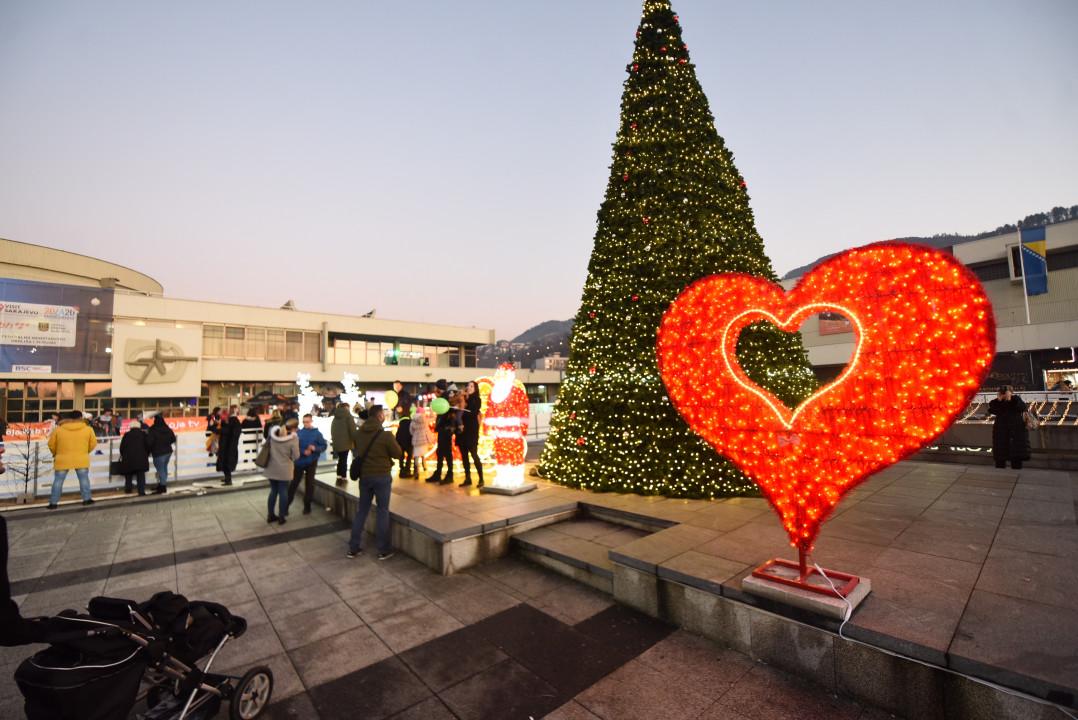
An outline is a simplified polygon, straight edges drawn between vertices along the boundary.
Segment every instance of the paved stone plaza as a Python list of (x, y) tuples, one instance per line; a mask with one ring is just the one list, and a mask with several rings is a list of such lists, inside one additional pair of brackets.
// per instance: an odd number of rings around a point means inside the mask
[[(260, 662), (272, 666), (278, 683), (271, 717), (562, 718), (737, 718), (888, 717), (848, 699), (865, 679), (842, 671), (843, 649), (829, 632), (797, 624), (773, 629), (791, 645), (729, 649), (614, 602), (613, 596), (512, 556), (443, 577), (402, 553), (387, 562), (343, 558), (348, 524), (328, 511), (292, 516), (286, 526), (266, 525), (263, 486), (194, 496), (98, 503), (95, 507), (10, 513), (12, 588), (26, 615), (51, 614), (100, 594), (142, 599), (163, 588), (222, 603), (251, 623), (247, 634), (225, 649), (222, 667), (240, 670)], [(847, 635), (910, 655), (989, 679), (1068, 687), (1078, 675), (1078, 569), (1070, 559), (1078, 548), (1073, 479), (1068, 474), (907, 462), (881, 473), (849, 496), (821, 535), (817, 556), (825, 566), (866, 574), (874, 590), (846, 629)], [(761, 500), (693, 501), (583, 492), (542, 484), (538, 492), (515, 498), (481, 496), (456, 489), (397, 479), (394, 507), (425, 533), (436, 527), (459, 533), (543, 511), (562, 513), (566, 502), (586, 502), (616, 516), (661, 518), (670, 529), (646, 532), (583, 517), (525, 532), (517, 546), (533, 558), (582, 557), (599, 573), (613, 565), (704, 588), (739, 603), (740, 579), (763, 558), (789, 554), (776, 520)], [(29, 648), (0, 649), (0, 717), (18, 717), (21, 700), (10, 676)], [(827, 640), (808, 676), (794, 661), (807, 631)], [(912, 693), (908, 678), (879, 678), (897, 698)], [(1022, 705), (1043, 717), (1063, 717), (1046, 706)]]
[[(517, 559), (505, 559), (455, 576), (439, 576), (401, 554), (383, 563), (366, 556), (351, 561), (343, 557), (347, 532), (344, 522), (319, 509), (310, 516), (294, 515), (286, 526), (266, 525), (264, 488), (199, 497), (42, 514), (10, 521), (14, 589), (26, 614), (53, 613), (101, 593), (141, 600), (164, 588), (223, 603), (250, 623), (248, 632), (224, 651), (220, 667), (241, 670), (264, 662), (274, 670), (276, 685), (270, 718), (529, 718), (863, 718), (887, 717), (728, 649), (614, 604), (608, 596)], [(17, 663), (34, 648), (0, 650), (0, 717), (21, 717), (21, 698), (11, 678)]]
[[(814, 558), (823, 567), (870, 577), (873, 589), (844, 630), (848, 636), (882, 649), (1074, 706), (1078, 699), (1078, 526), (1075, 512), (1078, 480), (1066, 471), (1014, 469), (909, 461), (885, 469), (847, 495), (823, 527)], [(795, 557), (776, 517), (763, 499), (740, 498), (718, 501), (683, 500), (610, 493), (589, 493), (541, 483), (538, 492), (512, 498), (471, 496), (458, 489), (398, 480), (401, 520), (447, 539), (543, 511), (555, 514), (576, 508), (617, 520), (663, 522), (668, 529), (598, 541), (564, 521), (522, 534), (517, 539), (547, 557), (583, 567), (610, 580), (595, 582), (623, 602), (683, 624), (678, 610), (663, 613), (665, 579), (731, 600), (737, 607), (758, 606), (829, 631), (808, 635), (828, 650), (824, 658), (790, 666), (833, 688), (841, 687), (844, 669), (831, 669), (829, 656), (841, 653), (832, 639), (838, 623), (797, 615), (744, 592), (741, 580), (769, 557)], [(639, 587), (618, 595), (618, 574)], [(778, 647), (773, 663), (788, 661), (791, 654)], [(845, 680), (869, 692), (864, 679)], [(728, 641), (739, 632), (734, 628), (720, 632)], [(896, 685), (893, 708), (903, 707)], [(758, 657), (759, 650), (746, 645), (739, 648)]]

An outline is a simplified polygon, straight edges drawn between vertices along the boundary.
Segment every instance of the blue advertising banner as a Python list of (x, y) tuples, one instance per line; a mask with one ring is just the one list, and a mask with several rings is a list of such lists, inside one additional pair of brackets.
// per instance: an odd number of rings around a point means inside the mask
[(0, 372), (37, 376), (64, 373), (98, 373), (109, 376), (111, 367), (111, 324), (113, 320), (113, 291), (109, 289), (65, 285), (4, 278), (0, 280)]

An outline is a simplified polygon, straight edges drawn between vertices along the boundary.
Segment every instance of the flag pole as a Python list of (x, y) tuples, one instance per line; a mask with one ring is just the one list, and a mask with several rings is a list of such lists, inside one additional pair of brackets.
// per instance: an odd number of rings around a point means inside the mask
[(1026, 272), (1024, 266), (1024, 250), (1021, 233), (1021, 227), (1019, 224), (1017, 228), (1019, 242), (1018, 243), (1019, 254), (1022, 277), (1023, 295), (1025, 307), (1027, 325), (1031, 323), (1030, 308), (1026, 280)]

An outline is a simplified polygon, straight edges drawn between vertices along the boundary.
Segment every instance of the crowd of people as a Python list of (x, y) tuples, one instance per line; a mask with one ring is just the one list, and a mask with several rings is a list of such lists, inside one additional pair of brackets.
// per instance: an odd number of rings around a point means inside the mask
[[(393, 466), (398, 465), (400, 478), (414, 478), (443, 485), (454, 484), (454, 448), (459, 450), (463, 473), (462, 487), (472, 486), (474, 470), (478, 487), (484, 486), (483, 467), (479, 454), (481, 396), (476, 382), (469, 382), (463, 389), (440, 379), (421, 397), (411, 394), (400, 381), (393, 383), (393, 407), (382, 407), (369, 396), (353, 407), (341, 403), (319, 407), (316, 414), (332, 417), (328, 439), (314, 425), (312, 413), (300, 417), (298, 404), (284, 400), (264, 419), (259, 407), (250, 407), (241, 415), (238, 406), (216, 407), (206, 416), (206, 448), (225, 487), (231, 485), (240, 459), (244, 431), (261, 430), (260, 464), (269, 483), (266, 521), (284, 524), (302, 483), (303, 514), (311, 512), (318, 459), (328, 450), (336, 459), (337, 484), (358, 481), (360, 497), (348, 553), (350, 558), (362, 552), (362, 534), (372, 504), (376, 511), (376, 540), (380, 559), (390, 556), (389, 513)], [(47, 442), (53, 457), (54, 477), (47, 508), (58, 508), (66, 478), (74, 470), (84, 506), (93, 504), (90, 480), (91, 459), (101, 438), (120, 436), (119, 459), (111, 464), (110, 473), (124, 476), (124, 493), (147, 495), (146, 480), (152, 466), (157, 479), (152, 494), (167, 493), (170, 464), (178, 438), (164, 416), (157, 415), (148, 423), (140, 416), (126, 423), (107, 406), (96, 418), (76, 410), (55, 418)], [(428, 476), (427, 457), (434, 448), (436, 465)], [(384, 429), (387, 416), (398, 421), (394, 433)]]

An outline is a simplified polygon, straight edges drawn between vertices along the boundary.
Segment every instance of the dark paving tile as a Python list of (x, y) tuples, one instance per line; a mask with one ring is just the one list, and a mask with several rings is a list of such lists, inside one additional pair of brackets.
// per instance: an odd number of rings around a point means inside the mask
[(582, 584), (572, 583), (557, 588), (530, 601), (530, 604), (570, 625), (574, 625), (613, 605), (613, 600), (609, 595)]
[(872, 582), (872, 591), (854, 614), (845, 632), (851, 637), (926, 661), (941, 665), (945, 664), (945, 654), (962, 614), (969, 592), (926, 579), (919, 579), (882, 568), (871, 568), (864, 573)]
[(358, 671), (392, 656), (392, 652), (367, 626), (359, 626), (349, 631), (314, 642), (289, 652), (293, 664), (308, 688), (328, 682), (350, 673)]
[(1003, 516), (1004, 522), (1029, 522), (1045, 524), (1060, 524), (1074, 527), (1076, 520), (1074, 503), (1025, 499), (1012, 499), (1008, 505)]
[(430, 691), (396, 656), (310, 689), (309, 694), (316, 710), (323, 718), (361, 718), (368, 720), (387, 718), (432, 696)]
[(941, 557), (976, 563), (983, 562), (991, 546), (993, 535), (993, 528), (973, 529), (963, 528), (922, 520), (915, 522), (892, 543), (890, 547)]
[(987, 558), (976, 585), (977, 589), (1064, 608), (1075, 609), (1078, 596), (1078, 567), (1073, 558), (1064, 558), (1001, 547), (994, 547)]
[(545, 720), (602, 720), (574, 699), (545, 716)]
[(456, 717), (440, 699), (436, 697), (432, 697), (397, 714), (392, 716), (392, 720), (456, 720)]
[(959, 588), (971, 589), (980, 571), (979, 564), (894, 548), (888, 548), (877, 557), (874, 567), (880, 567), (912, 577), (930, 580)]
[(1001, 525), (995, 538), (995, 546), (1051, 555), (1064, 558), (1073, 558), (1078, 555), (1078, 527), (1069, 527), (1065, 525), (1051, 525), (1031, 523), (1011, 523), (1005, 520)]
[(592, 684), (636, 654), (626, 655), (591, 637), (528, 605), (519, 605), (471, 626), (478, 634), (560, 691), (567, 699)]
[(857, 720), (862, 713), (862, 708), (852, 701), (833, 696), (801, 680), (780, 671), (764, 666), (757, 666), (739, 680), (733, 687), (705, 712), (699, 716), (699, 720), (724, 720), (734, 713), (753, 720)]
[(613, 605), (588, 619), (574, 626), (576, 630), (600, 642), (624, 662), (641, 654), (672, 633), (676, 628), (622, 605)]
[(699, 688), (686, 679), (662, 672), (639, 661), (634, 660), (626, 664), (610, 675), (578, 695), (576, 700), (591, 712), (602, 718), (616, 718), (620, 720), (652, 720), (657, 717), (666, 720), (688, 720), (695, 718), (713, 702), (718, 693), (710, 696), (701, 691), (712, 689)]
[(701, 694), (716, 699), (755, 665), (752, 658), (680, 629), (658, 643), (638, 657), (638, 661), (674, 679), (670, 682), (682, 682), (695, 689)]
[(430, 687), (436, 691), (440, 691), (496, 664), (506, 659), (506, 655), (486, 640), (473, 628), (465, 627), (402, 653), (399, 657)]
[(521, 664), (509, 659), (473, 676), (441, 693), (441, 698), (460, 720), (528, 720), (541, 717), (564, 703), (572, 696), (557, 690)]
[(428, 601), (419, 606), (387, 617), (376, 622), (371, 623), (370, 627), (394, 652), (399, 653), (461, 628), (462, 624), (442, 608)]
[(272, 703), (261, 717), (267, 720), (320, 720), (320, 716), (306, 692), (278, 702)]
[(949, 665), (956, 670), (1016, 688), (1072, 707), (1078, 697), (1078, 657), (1073, 650), (1078, 644), (1078, 610), (1066, 609), (975, 590), (972, 595), (950, 648)]

